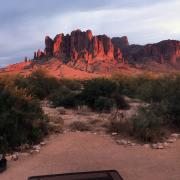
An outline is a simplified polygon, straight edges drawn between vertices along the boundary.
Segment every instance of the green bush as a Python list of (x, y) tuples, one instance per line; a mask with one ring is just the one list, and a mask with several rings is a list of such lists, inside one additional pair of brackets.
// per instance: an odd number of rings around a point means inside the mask
[(75, 107), (77, 104), (77, 100), (76, 95), (77, 97), (76, 93), (75, 93), (67, 88), (66, 87), (62, 87), (56, 90), (51, 94), (49, 98), (53, 103), (56, 107), (59, 106), (63, 106), (68, 108), (69, 107)]
[(82, 87), (82, 86), (81, 82), (80, 82), (76, 80), (65, 79), (61, 79), (60, 81), (59, 79), (59, 83), (61, 87), (62, 87), (62, 86), (67, 88), (73, 91), (80, 91)]
[(172, 126), (180, 130), (180, 76), (175, 77), (170, 83), (168, 87), (169, 87), (167, 91), (166, 92), (166, 97), (161, 101), (162, 111), (164, 111), (164, 114), (166, 114), (167, 123), (172, 127)]
[(40, 107), (40, 103), (31, 97), (33, 96), (27, 95), (26, 89), (18, 89), (14, 84), (11, 78), (0, 79), (0, 153), (4, 153), (6, 151), (14, 148), (24, 143), (33, 143), (39, 141), (47, 131), (45, 117)]
[[(172, 79), (167, 78), (160, 78), (158, 79), (148, 80), (142, 84), (138, 87), (137, 88), (137, 97), (148, 102), (162, 102), (160, 101), (167, 97), (167, 94), (169, 90), (169, 88), (171, 84)], [(171, 88), (173, 88), (172, 86)]]
[(133, 116), (131, 120), (132, 122), (132, 135), (146, 142), (154, 142), (161, 139), (165, 134), (164, 130), (163, 129), (164, 125), (163, 116), (161, 113), (161, 111), (158, 105), (154, 104), (151, 105), (146, 107), (141, 107), (136, 115)]
[(106, 97), (110, 98), (112, 95), (116, 90), (117, 86), (115, 82), (111, 80), (105, 79), (92, 79), (94, 80), (89, 80), (84, 83), (84, 88), (82, 92), (81, 97), (85, 104), (92, 108), (94, 108), (95, 102), (100, 96), (105, 97)]
[(165, 116), (166, 122), (170, 127), (175, 127), (179, 129), (180, 129), (180, 81), (180, 76), (165, 76), (160, 78), (147, 81), (138, 88), (137, 89), (137, 97), (151, 103), (156, 103), (159, 109), (159, 111), (163, 113), (163, 116)]
[(105, 97), (99, 96), (101, 97), (98, 97), (95, 101), (94, 106), (94, 110), (99, 111), (104, 111), (108, 112), (112, 109), (114, 105), (114, 101), (112, 99)]
[[(149, 119), (148, 121), (148, 117), (154, 116), (157, 121), (153, 122), (159, 124), (157, 123), (159, 118), (164, 119), (163, 124), (164, 122), (164, 125), (174, 129), (180, 130), (180, 76), (178, 75), (171, 75), (158, 77), (154, 77), (145, 75), (141, 76), (133, 77), (116, 77), (115, 79), (118, 83), (118, 90), (117, 95), (126, 95), (130, 97), (137, 98), (147, 102), (152, 106), (156, 106), (159, 112), (159, 116), (155, 114), (153, 108), (151, 108), (148, 113), (148, 111), (140, 112), (140, 120), (139, 122), (137, 118), (137, 122), (144, 124), (151, 127), (147, 128), (142, 128), (142, 134), (139, 130), (139, 135), (141, 134), (145, 136), (141, 139), (148, 139), (148, 135), (151, 136), (151, 132), (152, 132), (152, 136), (156, 133), (158, 137), (158, 130), (155, 132), (154, 126), (149, 126), (153, 124), (154, 123)], [(149, 138), (149, 139), (153, 139), (153, 137), (150, 137)], [(146, 122), (143, 122), (143, 118), (144, 120)]]
[(117, 82), (118, 86), (118, 93), (122, 95), (126, 95), (126, 96), (134, 98), (134, 96), (135, 98), (137, 93), (136, 92), (138, 87), (145, 82), (146, 82), (147, 78), (148, 77), (142, 76), (136, 77), (120, 76), (114, 79)]
[[(30, 92), (32, 95), (42, 100), (43, 99), (48, 97), (55, 89), (59, 88), (59, 83), (57, 79), (53, 77), (48, 76), (46, 72), (44, 70), (40, 69), (36, 71), (35, 71), (26, 79), (27, 81), (27, 87), (26, 87)], [(22, 82), (21, 83), (22, 85)]]

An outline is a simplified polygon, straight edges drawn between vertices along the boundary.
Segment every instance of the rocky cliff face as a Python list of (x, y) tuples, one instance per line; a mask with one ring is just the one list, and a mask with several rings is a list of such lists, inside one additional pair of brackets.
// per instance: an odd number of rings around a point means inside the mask
[(52, 56), (53, 54), (53, 47), (54, 41), (48, 36), (46, 36), (45, 39), (45, 47), (44, 54), (47, 56)]
[(93, 36), (92, 32), (89, 30), (83, 32), (80, 30), (74, 30), (76, 31), (72, 31), (70, 35), (59, 34), (52, 40), (48, 35), (45, 39), (45, 48), (44, 52), (39, 51), (35, 53), (34, 59), (40, 59), (43, 57), (48, 57), (52, 56), (56, 57), (60, 59), (65, 63), (67, 63), (70, 61), (77, 62), (75, 61), (81, 60), (86, 63), (90, 64), (97, 61), (108, 61), (123, 62), (123, 59), (121, 50), (119, 47), (115, 47), (112, 41), (108, 36), (104, 35)]
[(122, 36), (124, 37), (113, 37), (112, 40), (113, 45), (117, 48), (123, 49), (124, 48), (128, 47), (129, 45), (129, 44), (127, 36)]
[(145, 45), (145, 46), (134, 45), (128, 46), (127, 47), (123, 49), (123, 54), (125, 59), (130, 63), (137, 63), (156, 62), (162, 64), (175, 64), (180, 63), (180, 41), (170, 40), (166, 40), (158, 43)]
[(45, 48), (44, 52), (38, 50), (34, 55), (34, 59), (38, 60), (41, 59), (47, 59), (50, 57), (55, 57), (59, 59), (64, 63), (79, 64), (79, 63), (84, 64), (91, 64), (95, 62), (102, 62), (123, 63), (124, 61), (131, 64), (151, 62), (155, 62), (163, 64), (168, 64), (166, 63), (175, 64), (180, 62), (180, 41), (170, 40), (161, 41), (161, 42), (153, 44), (149, 44), (144, 46), (136, 45), (129, 45), (128, 39), (126, 36), (120, 37), (109, 38), (108, 36), (104, 35), (93, 36), (92, 32), (90, 30), (84, 31), (79, 30), (71, 31), (71, 34), (63, 35), (65, 34), (59, 34), (53, 39), (47, 36), (45, 39)]

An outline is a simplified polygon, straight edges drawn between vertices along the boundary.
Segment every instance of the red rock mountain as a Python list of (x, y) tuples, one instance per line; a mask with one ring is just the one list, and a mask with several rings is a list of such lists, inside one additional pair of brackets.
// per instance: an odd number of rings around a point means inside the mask
[(145, 45), (146, 46), (135, 45), (131, 45), (123, 48), (123, 57), (130, 63), (136, 64), (137, 63), (141, 63), (154, 62), (162, 64), (170, 64), (175, 65), (180, 63), (180, 41), (172, 40), (165, 40), (158, 43)]
[(94, 62), (95, 61), (114, 61), (118, 63), (123, 62), (123, 59), (121, 49), (117, 46), (114, 45), (112, 41), (108, 36), (104, 35), (93, 36), (92, 32), (88, 29), (85, 33), (80, 30), (74, 30), (76, 31), (72, 31), (70, 35), (59, 34), (52, 40), (48, 35), (45, 39), (45, 48), (44, 52), (43, 52), (39, 50), (35, 53), (34, 59), (40, 59), (43, 57), (49, 57), (53, 56), (60, 59), (65, 63), (72, 62), (76, 63), (77, 61), (81, 61), (85, 63), (90, 64)]
[(91, 30), (84, 31), (78, 30), (74, 30), (76, 31), (72, 31), (70, 35), (59, 34), (53, 39), (47, 36), (45, 39), (45, 48), (44, 52), (38, 50), (34, 55), (35, 60), (47, 59), (53, 57), (60, 59), (63, 63), (67, 64), (68, 63), (72, 65), (81, 64), (90, 64), (98, 62), (102, 62), (123, 63), (136, 64), (143, 63), (154, 62), (162, 64), (173, 64), (180, 63), (180, 41), (170, 40), (161, 41), (161, 42), (153, 44), (149, 44), (144, 46), (138, 45), (129, 45), (128, 39), (126, 36), (120, 37), (113, 37), (112, 39), (105, 35), (93, 36)]

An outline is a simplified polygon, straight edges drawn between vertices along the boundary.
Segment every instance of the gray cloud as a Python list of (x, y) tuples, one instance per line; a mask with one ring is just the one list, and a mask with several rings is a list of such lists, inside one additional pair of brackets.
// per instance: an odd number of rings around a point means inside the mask
[(44, 36), (49, 35), (53, 37), (58, 33), (62, 32), (67, 33), (74, 29), (80, 28), (84, 30), (87, 29), (92, 29), (95, 34), (107, 34), (110, 36), (118, 36), (127, 35), (132, 43), (141, 43), (143, 44), (149, 42), (157, 41), (168, 38), (180, 38), (180, 27), (178, 22), (180, 17), (178, 8), (180, 4), (177, 0), (135, 0), (91, 0), (89, 1), (83, 0), (28, 0), (30, 1), (21, 0), (5, 1), (1, 2), (0, 11), (0, 65), (4, 64), (13, 63), (21, 60), (26, 55), (32, 58), (33, 51), (44, 46)]

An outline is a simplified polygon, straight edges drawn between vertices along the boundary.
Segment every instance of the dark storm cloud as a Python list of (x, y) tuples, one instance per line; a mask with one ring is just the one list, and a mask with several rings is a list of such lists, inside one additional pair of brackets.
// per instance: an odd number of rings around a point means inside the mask
[[(94, 33), (98, 34), (105, 33), (111, 36), (127, 34), (132, 41), (136, 41), (138, 43), (145, 42), (149, 40), (157, 40), (166, 36), (167, 30), (166, 24), (161, 24), (161, 27), (164, 27), (163, 37), (156, 32), (159, 30), (155, 25), (157, 25), (162, 21), (161, 17), (166, 16), (170, 19), (173, 16), (172, 11), (169, 16), (167, 11), (165, 15), (163, 13), (169, 6), (169, 4), (164, 6), (161, 13), (161, 5), (168, 3), (176, 3), (172, 8), (177, 5), (178, 1), (174, 0), (130, 0), (10, 0), (5, 0), (7, 1), (0, 0), (1, 4), (0, 9), (0, 64), (6, 64), (17, 61), (27, 55), (29, 56), (33, 54), (33, 50), (39, 48), (43, 48), (43, 40), (45, 35), (49, 34), (53, 36), (62, 31), (66, 33), (69, 32), (75, 28), (81, 28), (83, 29), (88, 28), (93, 29)], [(176, 25), (176, 20), (171, 23), (175, 28), (171, 34), (177, 34), (176, 38), (179, 37), (179, 26)], [(147, 25), (142, 16), (148, 21), (152, 23), (152, 27), (148, 26), (146, 28), (143, 24)], [(133, 24), (134, 21), (142, 24), (138, 29), (137, 24)], [(139, 30), (142, 35), (142, 39), (139, 41), (140, 34), (136, 34)], [(153, 33), (154, 39), (147, 35)], [(152, 18), (158, 16), (159, 21)], [(176, 9), (174, 16), (177, 16)], [(157, 9), (157, 12), (152, 9)]]

